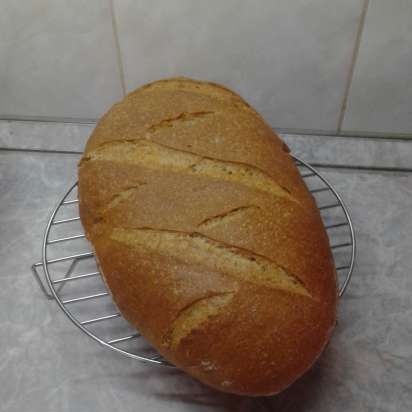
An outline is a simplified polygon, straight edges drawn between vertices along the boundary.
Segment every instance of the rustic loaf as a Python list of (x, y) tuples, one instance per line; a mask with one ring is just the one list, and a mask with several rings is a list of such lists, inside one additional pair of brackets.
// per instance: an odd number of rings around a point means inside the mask
[(101, 119), (89, 140), (79, 167), (80, 216), (88, 238), (94, 247), (104, 278), (120, 311), (168, 360), (202, 382), (223, 391), (248, 395), (267, 395), (279, 392), (301, 376), (317, 359), (330, 337), (335, 321), (337, 296), (335, 271), (326, 234), (313, 199), (302, 180), (286, 146), (257, 113), (235, 93), (219, 85), (179, 78), (151, 83), (135, 91), (118, 103)]

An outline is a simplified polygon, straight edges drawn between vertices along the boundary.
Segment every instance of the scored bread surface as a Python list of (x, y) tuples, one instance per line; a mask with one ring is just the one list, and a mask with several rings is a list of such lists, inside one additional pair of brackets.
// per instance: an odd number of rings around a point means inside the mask
[(314, 201), (303, 182), (286, 146), (257, 113), (237, 94), (219, 85), (181, 78), (155, 82), (136, 90), (115, 106), (101, 119), (90, 138), (79, 166), (79, 201), (80, 215), (88, 238), (93, 245), (106, 282), (121, 313), (170, 361), (201, 381), (220, 390), (244, 395), (267, 395), (277, 393), (292, 383), (310, 367), (326, 345), (335, 322), (337, 297), (335, 272), (327, 236)]

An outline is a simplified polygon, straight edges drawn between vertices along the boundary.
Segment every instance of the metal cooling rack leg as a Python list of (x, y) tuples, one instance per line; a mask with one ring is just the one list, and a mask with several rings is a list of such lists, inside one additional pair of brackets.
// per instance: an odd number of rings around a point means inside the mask
[[(69, 278), (72, 274), (76, 266), (80, 259), (78, 258), (74, 258), (68, 270), (64, 276), (64, 280), (65, 279)], [(67, 282), (63, 282), (57, 287), (56, 292), (59, 294), (66, 283)]]
[(53, 295), (51, 295), (48, 291), (48, 287), (47, 289), (39, 273), (38, 268), (41, 267), (43, 268), (43, 263), (41, 262), (37, 262), (31, 266), (32, 274), (33, 272), (34, 277), (38, 283), (40, 288), (43, 292), (47, 298), (51, 300), (54, 299)]

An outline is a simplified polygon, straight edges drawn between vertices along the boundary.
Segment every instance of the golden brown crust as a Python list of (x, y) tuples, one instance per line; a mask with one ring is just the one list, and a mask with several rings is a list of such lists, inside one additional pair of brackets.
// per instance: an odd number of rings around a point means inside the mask
[(266, 395), (278, 392), (290, 384), (310, 367), (329, 339), (336, 317), (336, 278), (327, 237), (318, 211), (283, 143), (257, 113), (235, 93), (219, 85), (181, 78), (155, 82), (138, 89), (112, 108), (101, 120), (89, 140), (79, 168), (79, 193), (81, 218), (88, 237), (95, 249), (107, 283), (122, 314), (169, 360), (206, 384), (227, 392), (251, 395)]

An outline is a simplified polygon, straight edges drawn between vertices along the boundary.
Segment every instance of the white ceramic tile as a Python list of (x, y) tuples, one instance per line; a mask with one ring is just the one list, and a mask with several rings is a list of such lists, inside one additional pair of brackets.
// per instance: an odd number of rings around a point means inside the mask
[(353, 132), (404, 133), (412, 134), (412, 2), (408, 0), (372, 0), (370, 3), (363, 34), (358, 58), (356, 63), (354, 75), (343, 125), (344, 131)]
[(274, 127), (325, 130), (335, 130), (357, 28), (361, 12), (362, 0), (286, 0), (270, 1), (234, 0), (198, 2), (189, 0), (149, 1), (115, 0), (115, 9), (127, 88), (129, 91), (149, 81), (170, 76), (181, 75), (221, 82), (235, 89), (260, 111)]
[(47, 122), (17, 121), (0, 121), (0, 148), (27, 150), (44, 150), (67, 151), (82, 152), (85, 146), (87, 140), (94, 128), (96, 124), (83, 124), (69, 123)]
[(121, 87), (111, 17), (109, 0), (28, 0), (23, 2), (11, 0), (1, 0), (0, 25), (0, 116), (34, 116), (92, 118), (100, 116), (113, 102), (121, 97)]
[(315, 166), (320, 165), (340, 165), (352, 167), (369, 168), (390, 169), (394, 168), (412, 170), (412, 145), (410, 141), (406, 139), (377, 139), (357, 137), (322, 136), (310, 135), (300, 135), (282, 134), (281, 136), (288, 146), (293, 154)]

